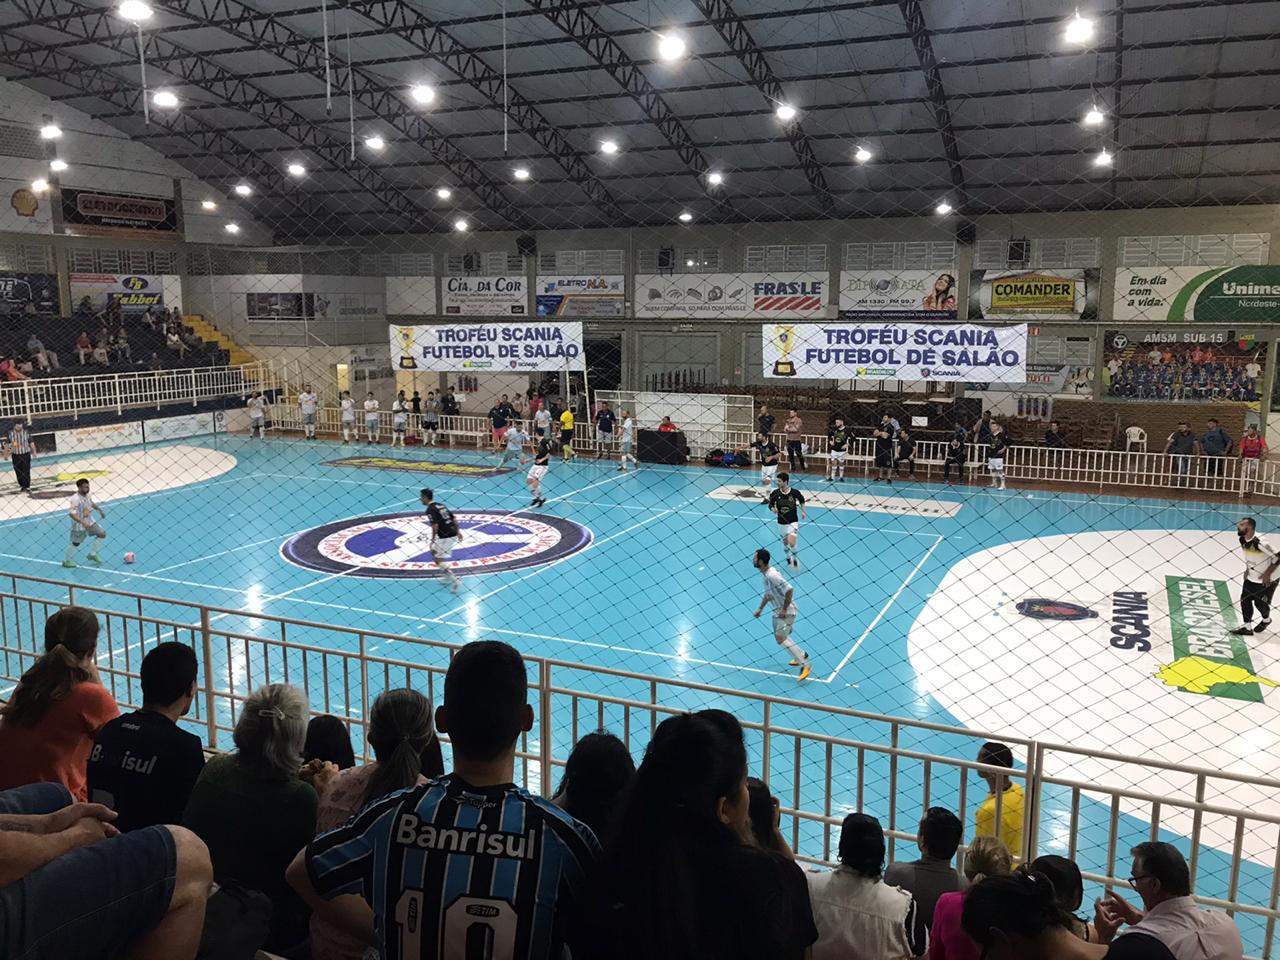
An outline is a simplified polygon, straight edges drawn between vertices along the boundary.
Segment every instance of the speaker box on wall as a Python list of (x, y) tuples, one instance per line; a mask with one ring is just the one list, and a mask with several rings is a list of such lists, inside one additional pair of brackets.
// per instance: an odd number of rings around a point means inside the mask
[(518, 254), (524, 257), (533, 256), (536, 252), (536, 238), (532, 235), (527, 234), (516, 237), (516, 246)]

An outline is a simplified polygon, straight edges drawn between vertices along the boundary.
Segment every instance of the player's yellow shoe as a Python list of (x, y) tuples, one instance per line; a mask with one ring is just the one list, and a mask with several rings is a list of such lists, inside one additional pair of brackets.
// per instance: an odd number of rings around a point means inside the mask
[(809, 678), (811, 674), (812, 668), (810, 663), (807, 661), (803, 664), (797, 680), (803, 681)]
[(789, 666), (794, 667), (801, 666), (800, 661), (793, 659), (789, 661)]

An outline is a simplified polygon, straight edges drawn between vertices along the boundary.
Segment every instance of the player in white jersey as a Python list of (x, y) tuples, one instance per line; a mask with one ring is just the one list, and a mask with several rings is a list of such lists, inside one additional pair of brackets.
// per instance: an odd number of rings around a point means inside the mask
[(318, 397), (312, 390), (311, 384), (303, 383), (303, 390), (298, 397), (299, 408), (304, 428), (304, 436), (308, 439), (315, 439), (316, 433), (316, 418), (318, 403)]
[[(68, 515), (71, 519), (70, 542), (64, 557), (63, 567), (75, 567), (74, 557), (77, 550), (88, 538), (93, 537), (100, 541), (105, 539), (106, 533), (103, 527), (93, 520), (93, 511), (97, 512), (100, 518), (105, 519), (105, 513), (91, 497), (89, 479), (79, 479), (76, 483), (77, 492), (70, 499)], [(97, 553), (98, 545), (94, 544), (87, 558), (94, 563), (100, 565), (101, 561)]]
[(246, 402), (250, 418), (250, 437), (255, 435), (260, 439), (265, 439), (265, 411), (267, 402), (260, 392), (255, 391)]
[(793, 589), (779, 570), (770, 566), (770, 552), (762, 547), (756, 551), (753, 558), (753, 566), (762, 573), (764, 590), (761, 601), (754, 614), (756, 618), (760, 617), (766, 605), (771, 605), (773, 609), (772, 625), (776, 642), (791, 654), (790, 666), (800, 666), (799, 680), (806, 680), (811, 675), (811, 666), (808, 655), (790, 638), (797, 615)]
[(535, 441), (550, 437), (551, 414), (545, 403), (539, 407), (534, 416), (534, 437)]
[(356, 432), (355, 425), (355, 404), (348, 391), (342, 391), (340, 400), (343, 440), (344, 444), (350, 441), (352, 433)]
[(619, 451), (620, 449), (620, 464), (618, 471), (626, 472), (628, 459), (638, 470), (638, 461), (633, 452), (634, 422), (629, 411), (623, 409), (622, 414), (623, 420), (621, 428)]
[(407, 429), (409, 405), (403, 390), (398, 392), (392, 406), (393, 418), (393, 427), (392, 446), (404, 446), (405, 434)]
[(520, 460), (521, 464), (527, 462), (522, 456), (522, 449), (529, 439), (528, 435), (524, 433), (517, 422), (508, 429), (504, 436), (505, 444), (499, 465), (501, 467), (513, 460)]
[(369, 443), (377, 443), (379, 431), (379, 412), (380, 406), (379, 401), (375, 399), (373, 393), (369, 392), (363, 406), (365, 413), (365, 425)]

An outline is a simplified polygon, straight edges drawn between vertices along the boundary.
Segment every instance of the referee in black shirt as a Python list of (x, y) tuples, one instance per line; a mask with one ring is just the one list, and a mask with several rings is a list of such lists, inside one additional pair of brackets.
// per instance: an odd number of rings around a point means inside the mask
[(21, 492), (29, 492), (31, 477), (31, 460), (36, 451), (34, 442), (25, 424), (19, 420), (15, 420), (4, 445), (5, 452), (9, 455), (16, 478)]

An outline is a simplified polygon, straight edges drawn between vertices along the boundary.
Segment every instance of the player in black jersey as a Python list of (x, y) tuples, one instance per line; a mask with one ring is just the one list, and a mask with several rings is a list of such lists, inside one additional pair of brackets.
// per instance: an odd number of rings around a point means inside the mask
[(426, 516), (432, 530), (430, 548), (436, 563), (450, 585), (450, 591), (456, 594), (460, 586), (460, 580), (447, 563), (455, 546), (463, 540), (462, 532), (452, 511), (442, 503), (435, 502), (432, 489), (424, 487), (420, 492), (420, 501), (426, 508)]
[(988, 467), (991, 478), (990, 487), (1005, 490), (1004, 463), (1005, 453), (1009, 444), (1008, 438), (1000, 424), (993, 422), (991, 426), (991, 436), (988, 442)]
[(883, 421), (873, 430), (875, 460), (874, 464), (877, 471), (877, 480), (885, 480), (892, 484), (891, 472), (893, 468), (894, 448), (894, 431), (890, 423)]
[(846, 427), (843, 417), (837, 416), (834, 421), (834, 426), (829, 435), (829, 447), (828, 480), (843, 479), (845, 475), (845, 468), (848, 448), (852, 438), (852, 431)]
[(777, 474), (780, 456), (779, 449), (769, 434), (760, 431), (756, 442), (751, 445), (759, 451), (761, 462), (761, 483), (764, 491), (763, 502), (768, 503), (768, 494), (773, 480)]
[[(541, 490), (541, 483), (548, 470), (552, 442), (545, 434), (537, 443), (533, 464), (529, 471), (526, 481), (533, 498), (529, 506), (540, 507), (546, 503)], [(527, 459), (522, 459), (521, 464), (527, 463)]]
[(797, 545), (799, 521), (802, 518), (806, 520), (805, 498), (801, 492), (790, 485), (788, 472), (781, 472), (777, 474), (778, 488), (770, 494), (768, 502), (771, 511), (775, 513), (786, 555), (786, 561), (794, 569), (799, 570)]

